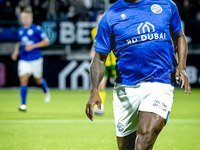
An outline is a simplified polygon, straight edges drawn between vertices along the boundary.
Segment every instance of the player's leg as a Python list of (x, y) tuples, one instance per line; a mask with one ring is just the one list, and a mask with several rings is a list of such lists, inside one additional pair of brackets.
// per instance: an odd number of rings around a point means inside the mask
[(136, 132), (136, 131), (127, 136), (123, 137), (117, 137), (117, 141), (118, 147), (119, 150), (134, 150), (135, 146)]
[(19, 110), (24, 111), (26, 111), (26, 106), (27, 96), (28, 88), (27, 87), (29, 78), (29, 74), (26, 74), (22, 75), (19, 77), (20, 81), (20, 91), (21, 105), (19, 109)]
[(167, 122), (169, 114), (170, 113), (173, 101), (173, 93), (174, 87), (169, 84), (160, 83), (154, 82), (156, 83), (150, 83), (146, 82), (148, 83), (141, 83), (141, 92), (143, 93), (141, 96), (142, 100), (140, 105), (138, 109), (139, 111), (139, 121), (137, 131), (136, 143), (135, 150), (151, 150), (159, 134)]
[(49, 102), (51, 98), (50, 93), (46, 80), (43, 77), (42, 79), (43, 69), (43, 58), (39, 58), (39, 59), (32, 62), (31, 65), (33, 72), (33, 76), (36, 82), (42, 89), (44, 93), (44, 101), (48, 103)]
[(38, 78), (34, 77), (34, 78), (36, 82), (42, 89), (44, 93), (47, 93), (49, 88), (48, 87), (46, 80), (43, 78)]
[(154, 113), (148, 112), (144, 112), (140, 111), (139, 114), (139, 122), (138, 126), (137, 135), (136, 141), (135, 150), (152, 150), (154, 144), (160, 132), (163, 128), (165, 124), (165, 119), (163, 118), (159, 115)]
[(20, 82), (20, 90), (21, 106), (19, 108), (20, 111), (26, 111), (26, 107), (27, 95), (28, 90), (27, 86), (28, 84), (29, 76), (31, 73), (31, 68), (29, 62), (24, 60), (19, 60), (18, 65), (18, 74)]

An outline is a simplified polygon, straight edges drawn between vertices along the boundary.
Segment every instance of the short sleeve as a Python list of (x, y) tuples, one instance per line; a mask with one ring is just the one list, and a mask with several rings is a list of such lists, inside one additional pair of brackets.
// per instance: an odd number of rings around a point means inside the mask
[(36, 27), (37, 32), (36, 32), (39, 39), (42, 40), (48, 38), (46, 34), (43, 29), (39, 26)]
[(172, 15), (170, 23), (172, 31), (174, 34), (178, 34), (182, 29), (181, 20), (179, 15), (178, 10), (175, 3), (171, 2), (171, 5)]
[(106, 54), (110, 53), (111, 49), (111, 32), (107, 22), (106, 15), (105, 13), (102, 17), (98, 26), (97, 35), (96, 33), (94, 44), (94, 50), (97, 52), (106, 53)]

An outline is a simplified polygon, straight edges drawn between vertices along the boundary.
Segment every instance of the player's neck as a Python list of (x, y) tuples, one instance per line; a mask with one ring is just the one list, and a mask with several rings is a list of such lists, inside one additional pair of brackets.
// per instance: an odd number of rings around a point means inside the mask
[(126, 2), (130, 3), (134, 3), (142, 1), (143, 0), (123, 0)]
[(27, 24), (22, 26), (25, 28), (30, 28), (31, 24)]

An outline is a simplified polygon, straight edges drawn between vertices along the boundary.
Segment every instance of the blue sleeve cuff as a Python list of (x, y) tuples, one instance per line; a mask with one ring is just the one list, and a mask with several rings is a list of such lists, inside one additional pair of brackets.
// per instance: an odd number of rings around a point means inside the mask
[(97, 48), (94, 48), (94, 51), (98, 52), (103, 53), (109, 54), (110, 52), (110, 50), (101, 49)]
[(176, 34), (178, 34), (182, 29), (181, 25), (176, 31), (173, 32)]

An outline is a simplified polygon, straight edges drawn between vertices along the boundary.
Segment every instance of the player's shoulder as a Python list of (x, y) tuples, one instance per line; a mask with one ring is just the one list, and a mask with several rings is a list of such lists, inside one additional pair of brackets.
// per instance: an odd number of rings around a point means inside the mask
[(19, 27), (18, 30), (18, 32), (24, 30), (24, 28), (23, 27)]
[(107, 17), (115, 13), (117, 13), (115, 12), (123, 7), (122, 1), (121, 3), (121, 0), (119, 0), (115, 2), (109, 9), (105, 11), (104, 16)]
[(173, 10), (176, 6), (175, 2), (174, 2), (171, 0), (163, 0), (163, 2), (167, 3)]
[(157, 4), (156, 3), (158, 4), (171, 5), (169, 6), (173, 5), (177, 5), (171, 0), (149, 0), (146, 2), (151, 3)]
[(32, 24), (32, 28), (37, 31), (38, 31), (42, 30), (42, 27), (40, 25)]
[(172, 15), (173, 14), (177, 8), (176, 3), (171, 0), (163, 0), (166, 1), (169, 6), (171, 10)]
[(19, 27), (17, 31), (18, 35), (22, 35), (24, 31), (24, 28), (23, 27)]
[(107, 11), (109, 12), (113, 10), (116, 10), (122, 8), (123, 5), (121, 1), (123, 0), (119, 0), (115, 2)]
[(118, 10), (119, 10), (123, 7), (122, 6), (121, 0), (119, 0), (113, 4), (109, 9), (105, 11), (100, 21), (100, 25), (108, 24), (109, 25), (113, 20), (117, 14)]
[(160, 5), (158, 4), (163, 5), (169, 5), (174, 2), (171, 0), (147, 0), (145, 4), (142, 5), (151, 4), (157, 4)]
[(174, 1), (172, 0), (163, 0), (165, 1), (169, 4), (172, 5), (176, 5)]

